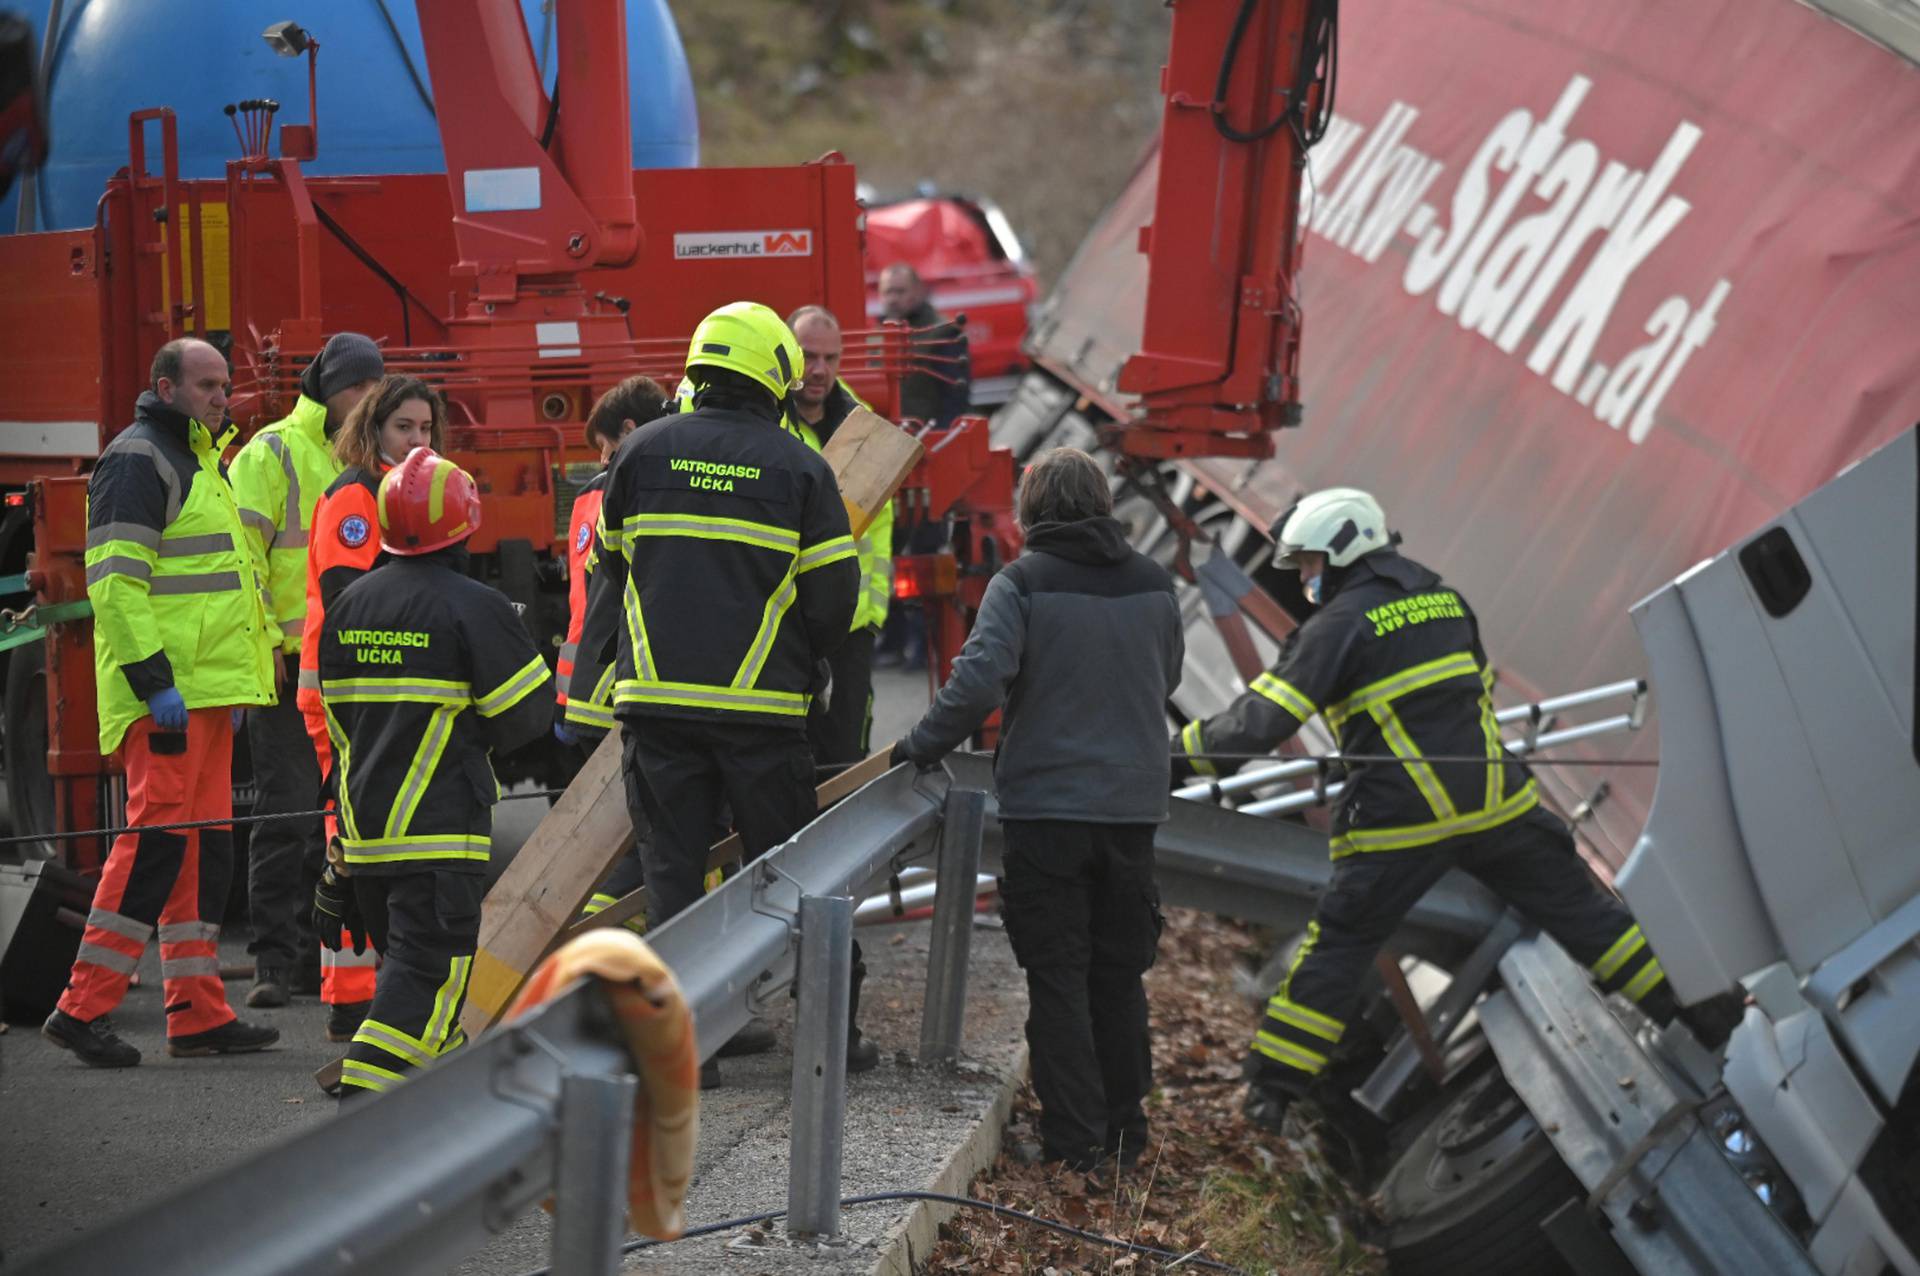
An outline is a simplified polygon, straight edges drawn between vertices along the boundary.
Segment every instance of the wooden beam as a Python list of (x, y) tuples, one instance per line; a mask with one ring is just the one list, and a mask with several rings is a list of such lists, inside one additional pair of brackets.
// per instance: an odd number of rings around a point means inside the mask
[(621, 737), (618, 730), (608, 732), (585, 765), (485, 897), (478, 950), (472, 965), (462, 1025), (472, 1038), (499, 1018), (524, 980), (553, 947), (561, 932), (576, 918), (598, 884), (633, 845), (634, 836), (621, 773)]
[(924, 455), (925, 447), (919, 440), (866, 408), (857, 408), (845, 418), (822, 449), (822, 455), (836, 475), (854, 536), (864, 532)]

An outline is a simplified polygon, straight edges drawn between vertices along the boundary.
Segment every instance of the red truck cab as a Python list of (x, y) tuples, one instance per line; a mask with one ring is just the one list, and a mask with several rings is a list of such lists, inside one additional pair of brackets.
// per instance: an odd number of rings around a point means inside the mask
[(933, 305), (950, 319), (964, 315), (972, 364), (973, 405), (978, 408), (1005, 403), (1029, 362), (1023, 352), (1031, 310), (1040, 293), (1037, 278), (1018, 238), (1002, 211), (990, 201), (952, 194), (928, 194), (897, 201), (867, 200), (865, 246), (868, 320), (878, 323), (881, 313), (878, 286), (880, 270), (903, 260), (914, 267), (928, 286)]

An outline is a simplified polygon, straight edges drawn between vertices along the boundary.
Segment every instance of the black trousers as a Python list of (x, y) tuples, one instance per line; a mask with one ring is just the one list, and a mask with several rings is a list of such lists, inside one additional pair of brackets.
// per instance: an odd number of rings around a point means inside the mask
[(709, 850), (725, 835), (722, 810), (729, 806), (748, 862), (784, 841), (817, 814), (813, 761), (802, 729), (649, 717), (623, 720), (623, 759), (629, 793), (640, 803), (653, 834), (640, 848), (644, 879), (649, 889), (648, 927), (653, 930), (700, 898)]
[(1145, 1147), (1149, 1127), (1141, 1103), (1152, 1087), (1148, 1008), (1142, 975), (1154, 963), (1162, 924), (1154, 875), (1154, 825), (1004, 820), (1003, 910), (1014, 954), (1027, 976), (1030, 1006), (1026, 1029), (1035, 1089), (1041, 1105), (1040, 1134), (1045, 1155), (1085, 1168), (1103, 1154), (1135, 1152)]
[(1624, 993), (1658, 1019), (1669, 1019), (1677, 1008), (1657, 962), (1626, 908), (1591, 879), (1564, 823), (1538, 809), (1486, 833), (1402, 851), (1359, 853), (1340, 859), (1289, 970), (1272, 997), (1253, 1044), (1256, 1077), (1263, 1083), (1303, 1093), (1328, 1064), (1343, 1035), (1375, 956), (1415, 903), (1452, 867), (1465, 869), (1556, 939), (1577, 960), (1588, 966), (1603, 988)]
[[(249, 836), (248, 901), (253, 937), (247, 947), (259, 966), (291, 971), (304, 960), (317, 961), (318, 950), (310, 916), (314, 890), (324, 867), (324, 836), (322, 820), (318, 818), (269, 821), (254, 825)], [(287, 677), (278, 704), (248, 708), (246, 723), (258, 797), (253, 814), (262, 815), (317, 809), (321, 804), (321, 777), (318, 761), (293, 694), (295, 676)]]
[(807, 720), (807, 736), (814, 760), (824, 768), (842, 769), (864, 759), (870, 750), (870, 739), (873, 716), (873, 665), (877, 633), (873, 627), (853, 631), (829, 659), (832, 676), (832, 691), (824, 708), (817, 703)]
[(351, 881), (373, 945), (382, 957), (373, 1001), (349, 1048), (342, 1075), (343, 1095), (385, 1090), (465, 1042), (459, 1023), (478, 937), (485, 877), (477, 872), (427, 871), (392, 875), (355, 874)]

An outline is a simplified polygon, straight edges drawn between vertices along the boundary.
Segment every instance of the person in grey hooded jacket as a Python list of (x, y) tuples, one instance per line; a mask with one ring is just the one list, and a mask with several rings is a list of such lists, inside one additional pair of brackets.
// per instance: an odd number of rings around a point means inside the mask
[(1018, 498), (1027, 551), (990, 581), (966, 645), (926, 716), (894, 747), (892, 760), (928, 767), (968, 739), (995, 708), (1005, 707), (994, 772), (1005, 847), (1002, 898), (1010, 941), (1029, 982), (1028, 1028), (1043, 1157), (1083, 1170), (1110, 1156), (1129, 1164), (1144, 1148), (1148, 1126), (1141, 1103), (1152, 1087), (1147, 1005), (1142, 976), (1155, 959), (1161, 925), (1153, 859), (1154, 827), (1168, 817), (1166, 700), (1179, 681), (1184, 645), (1179, 607), (1169, 573), (1131, 548), (1113, 516), (1107, 477), (1084, 451), (1053, 449), (1026, 471)]

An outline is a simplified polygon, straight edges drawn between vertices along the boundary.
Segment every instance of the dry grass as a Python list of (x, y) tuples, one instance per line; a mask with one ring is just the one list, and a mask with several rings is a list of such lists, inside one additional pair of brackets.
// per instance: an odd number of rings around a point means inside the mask
[(998, 200), (1025, 240), (1045, 282), (1056, 277), (1090, 224), (1120, 188), (1159, 121), (1158, 68), (1165, 55), (1168, 14), (1161, 5), (1083, 0), (840, 0), (832, 4), (793, 0), (673, 0), (694, 73), (701, 115), (703, 163), (719, 166), (797, 163), (839, 149), (880, 195), (910, 193), (919, 182)]
[[(1291, 1276), (1376, 1276), (1383, 1269), (1379, 1254), (1360, 1240), (1367, 1208), (1327, 1166), (1314, 1146), (1286, 1143), (1249, 1128), (1239, 1114), (1238, 1064), (1253, 1015), (1234, 990), (1233, 973), (1261, 944), (1245, 927), (1183, 910), (1171, 910), (1158, 964), (1148, 976), (1157, 1089), (1147, 1104), (1153, 1141), (1137, 1168), (1109, 1181), (1049, 1166), (1020, 1166), (1005, 1154), (972, 1184), (972, 1195), (1180, 1255), (1190, 1253), (1246, 1271)], [(1161, 1268), (1157, 1261), (1036, 1229), (1029, 1225), (962, 1211), (944, 1230), (925, 1270), (934, 1273), (1124, 1272), (1135, 1276)], [(1017, 1100), (1006, 1146), (1031, 1138), (1037, 1110), (1030, 1089)]]

